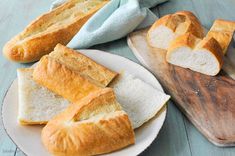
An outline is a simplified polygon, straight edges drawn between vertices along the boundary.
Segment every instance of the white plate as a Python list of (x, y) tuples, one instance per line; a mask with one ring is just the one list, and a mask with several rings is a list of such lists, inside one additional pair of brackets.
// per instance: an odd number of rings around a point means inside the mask
[[(26, 154), (30, 156), (45, 156), (49, 154), (42, 145), (40, 137), (40, 133), (43, 126), (22, 126), (17, 123), (18, 103), (18, 97), (17, 78), (12, 84), (9, 89), (4, 99), (2, 109), (2, 114), (3, 124), (7, 133), (10, 137), (21, 150)], [(81, 50), (82, 53), (93, 59), (99, 63), (117, 72), (125, 70), (155, 87), (163, 91), (162, 87), (157, 80), (151, 73), (141, 66), (123, 57), (100, 51), (96, 50)], [(113, 156), (124, 156), (137, 155), (146, 149), (153, 141), (156, 137), (160, 130), (164, 122), (166, 115), (166, 108), (158, 114), (158, 115), (135, 131), (136, 142), (135, 144), (121, 150), (108, 154), (106, 155)]]

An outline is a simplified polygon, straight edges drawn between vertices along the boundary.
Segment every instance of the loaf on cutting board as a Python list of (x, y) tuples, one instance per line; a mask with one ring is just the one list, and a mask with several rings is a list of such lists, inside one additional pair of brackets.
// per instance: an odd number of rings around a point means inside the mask
[(168, 50), (167, 53), (166, 59), (169, 63), (193, 70), (204, 74), (214, 76), (218, 74), (221, 69), (223, 65), (223, 56), (225, 55), (229, 45), (232, 39), (235, 28), (235, 22), (223, 20), (215, 20), (210, 30), (206, 36), (202, 39), (196, 37), (192, 34), (189, 34), (181, 36), (172, 41)]
[(42, 141), (44, 145), (49, 152), (54, 155), (68, 155), (72, 156), (79, 155), (95, 155), (99, 154), (108, 153), (125, 147), (129, 145), (134, 144), (135, 140), (134, 136), (134, 132), (127, 114), (122, 109), (118, 102), (116, 100), (113, 90), (109, 88), (105, 88), (105, 89), (94, 92), (89, 95), (77, 103), (70, 105), (65, 111), (58, 115), (50, 121), (48, 123), (42, 130)]
[(4, 55), (10, 60), (23, 63), (31, 62), (39, 60), (42, 56), (51, 52), (55, 46), (59, 43), (66, 45), (80, 29), (83, 25), (91, 16), (108, 2), (108, 0), (70, 0), (53, 10), (39, 17), (25, 28), (22, 32), (13, 38), (4, 46), (3, 51)]
[(186, 33), (191, 33), (197, 37), (199, 38), (203, 38), (204, 34), (204, 32), (199, 20), (197, 18), (192, 12), (186, 11), (179, 11), (173, 14), (166, 15), (162, 17), (153, 24), (147, 34), (147, 40), (150, 46), (153, 47), (167, 50), (168, 49), (171, 42), (177, 37)]

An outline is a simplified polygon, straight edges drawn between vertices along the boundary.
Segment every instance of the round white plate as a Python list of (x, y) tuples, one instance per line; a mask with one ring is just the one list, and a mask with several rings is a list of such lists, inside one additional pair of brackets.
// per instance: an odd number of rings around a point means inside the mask
[[(30, 156), (45, 156), (49, 155), (49, 154), (42, 145), (40, 136), (41, 132), (43, 126), (25, 126), (19, 125), (17, 121), (18, 107), (18, 95), (17, 78), (11, 85), (4, 99), (2, 109), (2, 117), (4, 126), (6, 131), (10, 137), (19, 148), (26, 154)], [(156, 88), (163, 91), (162, 87), (154, 76), (147, 70), (141, 66), (123, 57), (100, 51), (96, 50), (81, 50), (81, 52), (99, 63), (117, 72), (125, 70), (155, 87)], [(135, 144), (123, 149), (106, 155), (113, 156), (124, 156), (137, 155), (146, 149), (153, 141), (156, 137), (160, 130), (164, 122), (166, 115), (166, 109), (165, 109), (155, 117), (136, 130), (135, 129), (135, 134), (136, 140)]]

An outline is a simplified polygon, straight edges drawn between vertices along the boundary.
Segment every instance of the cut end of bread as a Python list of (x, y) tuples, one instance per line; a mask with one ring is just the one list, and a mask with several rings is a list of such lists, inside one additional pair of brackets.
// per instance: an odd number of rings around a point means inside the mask
[(19, 103), (18, 114), (18, 119), (19, 123), (24, 125), (39, 124), (44, 124), (67, 107), (69, 103), (68, 101), (61, 97), (50, 91), (46, 88), (39, 85), (35, 82), (34, 82), (32, 77), (33, 69), (31, 68), (23, 68), (17, 70), (18, 80)]
[(168, 51), (167, 52), (166, 60), (170, 63), (184, 68), (188, 68), (194, 71), (199, 72), (203, 74), (214, 76), (219, 73), (223, 63), (223, 55), (222, 50), (218, 42), (213, 38), (204, 38), (203, 40), (199, 39), (194, 36), (190, 34), (186, 34), (179, 37), (175, 40), (172, 43)]
[(169, 47), (172, 41), (177, 37), (181, 35), (183, 35), (187, 33), (190, 33), (199, 38), (203, 38), (204, 34), (204, 32), (199, 20), (197, 18), (192, 12), (186, 11), (180, 11), (173, 14), (166, 15), (157, 20), (151, 27), (148, 32), (147, 35), (147, 39), (148, 43), (151, 47), (158, 48), (166, 50), (168, 50)]
[(111, 84), (113, 88), (117, 97), (118, 102), (120, 103), (123, 108), (123, 110), (127, 112), (134, 128), (138, 128), (157, 114), (159, 110), (163, 107), (170, 98), (170, 96), (154, 88), (150, 85), (141, 80), (126, 72), (123, 74), (119, 75), (118, 80)]
[(156, 48), (164, 49), (167, 50), (171, 41), (173, 41), (176, 37), (176, 35), (172, 30), (165, 26), (161, 25), (160, 26), (155, 28), (156, 29), (150, 29), (150, 30), (147, 35), (147, 39), (150, 46)]
[(214, 76), (218, 74), (221, 68), (221, 65), (217, 58), (209, 51), (207, 49), (193, 50), (187, 47), (182, 47), (175, 50), (169, 55), (168, 54), (167, 61), (170, 63), (184, 68), (188, 68), (194, 71), (204, 74)]

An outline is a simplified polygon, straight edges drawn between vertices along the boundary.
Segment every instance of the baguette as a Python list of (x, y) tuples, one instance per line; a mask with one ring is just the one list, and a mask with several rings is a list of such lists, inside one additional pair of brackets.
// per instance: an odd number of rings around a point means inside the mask
[(106, 87), (113, 79), (113, 78), (117, 76), (117, 73), (97, 63), (91, 59), (77, 51), (71, 49), (64, 46), (60, 44), (58, 44), (54, 49), (54, 51), (49, 54), (49, 57), (53, 58), (59, 62), (59, 63), (64, 65), (70, 69), (77, 72), (81, 75), (88, 79), (97, 85), (101, 87)]
[(207, 35), (207, 37), (212, 37), (216, 39), (219, 43), (222, 49), (224, 55), (226, 52), (233, 37), (233, 36), (235, 29), (235, 22), (231, 21), (224, 20), (220, 19), (216, 19), (218, 20), (215, 20), (210, 30)]
[(197, 18), (192, 12), (186, 11), (180, 11), (173, 14), (171, 14), (164, 16), (158, 20), (152, 25), (147, 34), (147, 38), (148, 44), (152, 47), (156, 48), (160, 48), (166, 50), (168, 49), (171, 42), (179, 36), (188, 33), (190, 33), (199, 38), (203, 38), (204, 34), (204, 32), (199, 20)]
[(105, 88), (105, 89), (94, 92), (89, 95), (80, 101), (76, 103), (71, 105), (64, 111), (60, 114), (55, 117), (43, 128), (41, 136), (43, 144), (50, 153), (54, 155), (58, 155), (63, 156), (67, 155), (71, 156), (84, 155), (95, 155), (107, 153), (123, 148), (129, 145), (134, 144), (135, 141), (134, 136), (134, 132), (127, 114), (122, 110), (120, 105), (115, 99), (114, 92), (109, 88)]
[(59, 43), (66, 45), (80, 29), (83, 25), (91, 16), (108, 2), (108, 0), (70, 0), (53, 10), (39, 17), (25, 28), (22, 32), (13, 38), (8, 42), (6, 44), (3, 49), (3, 52), (6, 58), (10, 60), (23, 63), (32, 62), (39, 60), (42, 56), (51, 52), (55, 46)]
[(77, 102), (78, 101), (89, 94), (91, 92), (96, 91), (101, 89), (102, 88), (94, 84), (87, 79), (83, 77), (78, 73), (66, 67), (65, 65), (61, 64), (54, 59), (47, 55), (43, 57), (42, 57), (39, 62), (37, 66), (35, 68), (33, 74), (33, 78), (38, 84), (43, 86), (68, 100), (73, 103)]
[(212, 37), (205, 37), (204, 39), (200, 39), (189, 33), (186, 34), (181, 36), (174, 40), (171, 44), (167, 52), (166, 58), (167, 62), (181, 67), (188, 68), (194, 71), (213, 76), (219, 73), (220, 70), (223, 64), (223, 54), (222, 49), (219, 43)]

